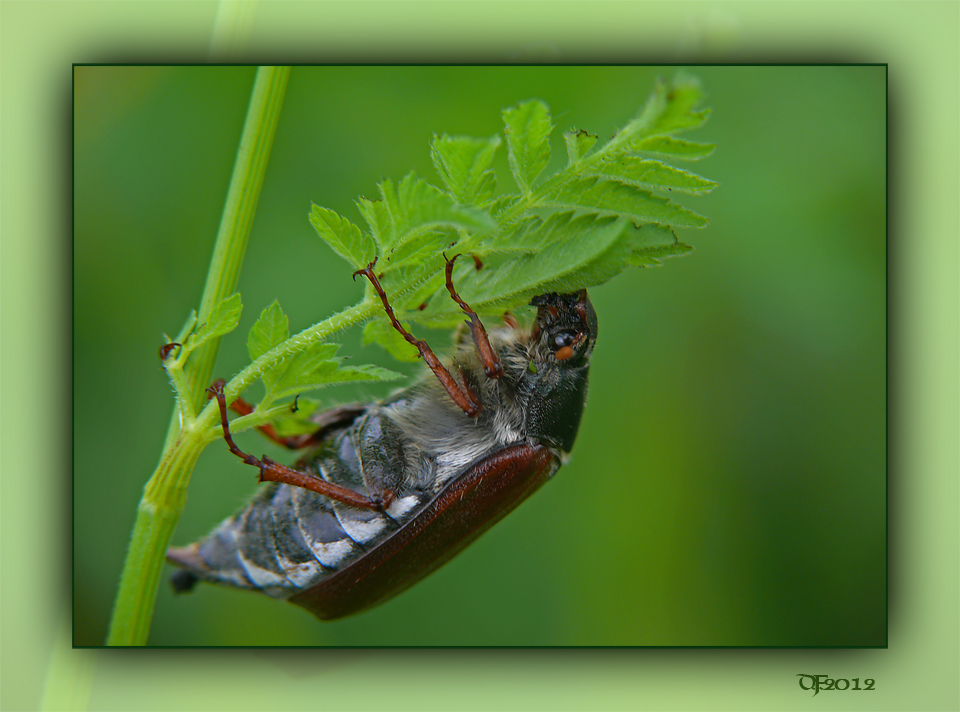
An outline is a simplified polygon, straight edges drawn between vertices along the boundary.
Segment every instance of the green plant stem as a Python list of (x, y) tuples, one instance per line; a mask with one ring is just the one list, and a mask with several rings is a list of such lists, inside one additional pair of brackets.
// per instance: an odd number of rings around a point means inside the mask
[[(108, 645), (142, 645), (146, 643), (165, 552), (184, 505), (190, 475), (204, 445), (203, 422), (181, 423), (182, 408), (177, 407), (174, 413), (158, 467), (146, 486), (140, 503), (121, 579), (107, 641)], [(198, 315), (198, 323), (202, 324), (217, 303), (235, 290), (271, 149), (290, 71), (289, 67), (260, 67), (257, 72), (246, 120)], [(188, 398), (194, 413), (204, 403), (204, 387), (210, 379), (220, 338), (214, 338), (203, 344), (193, 353), (185, 373), (187, 392), (178, 394), (180, 398)]]
[[(203, 324), (217, 304), (235, 291), (271, 150), (290, 71), (290, 67), (263, 67), (258, 70), (247, 118), (225, 207), (198, 314), (198, 323)], [(206, 399), (205, 389), (210, 378), (220, 338), (213, 338), (201, 345), (191, 356), (191, 367), (187, 372), (187, 380), (193, 394), (193, 406), (196, 411)]]

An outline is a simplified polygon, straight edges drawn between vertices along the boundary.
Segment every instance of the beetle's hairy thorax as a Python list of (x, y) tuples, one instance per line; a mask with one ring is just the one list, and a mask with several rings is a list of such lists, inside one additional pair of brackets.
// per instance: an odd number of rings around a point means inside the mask
[(384, 406), (385, 414), (400, 427), (409, 442), (414, 443), (437, 464), (433, 478), (436, 491), (466, 466), (492, 451), (526, 441), (525, 423), (530, 392), (525, 379), (530, 360), (528, 332), (517, 328), (506, 327), (490, 332), (489, 338), (500, 359), (505, 374), (499, 379), (489, 379), (470, 339), (462, 340), (450, 361), (454, 378), (461, 379), (480, 400), (480, 414), (472, 419), (455, 404), (432, 374), (426, 374), (418, 384), (388, 400)]

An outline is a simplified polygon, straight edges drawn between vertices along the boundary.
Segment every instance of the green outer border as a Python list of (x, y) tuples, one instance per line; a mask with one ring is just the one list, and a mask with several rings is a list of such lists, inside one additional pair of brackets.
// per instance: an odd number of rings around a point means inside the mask
[[(89, 690), (91, 709), (508, 708), (541, 709), (800, 709), (957, 709), (958, 629), (958, 336), (958, 113), (960, 9), (956, 3), (618, 3), (564, 4), (562, 13), (541, 4), (494, 5), (476, 4), (277, 3), (258, 6), (249, 43), (261, 54), (274, 46), (302, 61), (516, 61), (518, 47), (533, 61), (562, 57), (565, 61), (761, 60), (889, 62), (896, 169), (891, 186), (891, 446), (892, 506), (890, 647), (886, 650), (686, 651), (347, 651), (142, 653), (148, 660), (91, 650), (57, 651), (73, 664), (79, 705)], [(50, 514), (48, 494), (63, 489), (63, 473), (69, 470), (68, 437), (60, 451), (48, 455), (50, 421), (70, 432), (62, 394), (69, 391), (69, 352), (70, 218), (64, 175), (69, 169), (69, 117), (65, 115), (71, 62), (117, 60), (133, 46), (148, 54), (129, 59), (204, 59), (217, 6), (203, 3), (1, 3), (0, 70), (3, 210), (0, 214), (3, 435), (0, 517), (2, 709), (36, 709), (58, 628), (67, 618), (69, 528), (65, 505)], [(795, 685), (798, 671), (877, 679), (876, 692), (810, 698)], [(697, 46), (709, 54), (681, 56), (677, 46)], [(910, 251), (897, 248), (909, 227)]]

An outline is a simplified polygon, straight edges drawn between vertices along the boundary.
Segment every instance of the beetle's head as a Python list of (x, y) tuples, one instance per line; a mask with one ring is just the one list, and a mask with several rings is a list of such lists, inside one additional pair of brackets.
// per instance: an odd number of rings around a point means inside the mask
[(592, 351), (597, 337), (597, 316), (584, 288), (578, 292), (567, 294), (548, 293), (533, 298), (530, 304), (539, 308), (532, 334), (534, 347), (539, 358), (545, 361), (551, 356), (564, 366), (579, 367), (587, 362)]

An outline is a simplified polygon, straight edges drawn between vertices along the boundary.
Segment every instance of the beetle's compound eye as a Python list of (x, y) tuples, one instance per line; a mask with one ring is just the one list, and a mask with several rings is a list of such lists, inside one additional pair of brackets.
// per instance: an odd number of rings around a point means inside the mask
[(554, 335), (553, 340), (555, 353), (554, 356), (559, 361), (563, 361), (571, 358), (574, 354), (573, 344), (575, 344), (578, 336), (578, 332), (571, 330), (563, 330)]
[(577, 332), (570, 330), (565, 330), (557, 333), (553, 338), (555, 349), (561, 349), (564, 347), (568, 347), (576, 340)]

